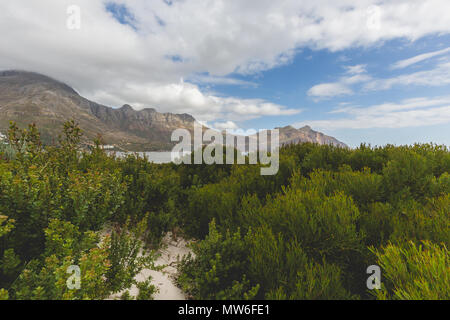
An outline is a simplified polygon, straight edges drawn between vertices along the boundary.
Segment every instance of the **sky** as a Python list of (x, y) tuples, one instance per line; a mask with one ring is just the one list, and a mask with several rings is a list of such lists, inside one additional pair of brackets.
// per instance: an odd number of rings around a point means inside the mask
[(312, 1), (290, 0), (121, 0), (113, 1), (91, 0), (0, 1), (0, 70), (18, 69), (42, 73), (67, 83), (88, 99), (113, 107), (129, 104), (136, 109), (151, 107), (161, 112), (188, 113), (209, 126), (218, 129), (233, 129), (237, 133), (245, 133), (253, 129), (268, 129), (290, 125), (297, 127), (308, 125), (353, 146), (365, 143), (376, 145), (428, 142), (450, 145), (450, 18), (450, 0), (318, 0)]

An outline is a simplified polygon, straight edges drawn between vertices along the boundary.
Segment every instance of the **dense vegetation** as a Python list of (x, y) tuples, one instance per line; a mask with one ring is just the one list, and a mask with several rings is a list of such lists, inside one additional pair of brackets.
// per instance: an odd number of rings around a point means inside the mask
[[(14, 299), (100, 299), (130, 287), (136, 274), (143, 268), (152, 264), (152, 255), (139, 256), (140, 249), (157, 248), (163, 235), (169, 231), (182, 230), (186, 237), (197, 239), (192, 247), (194, 254), (182, 260), (178, 281), (181, 287), (196, 299), (450, 299), (449, 267), (450, 217), (450, 153), (447, 147), (428, 144), (398, 147), (388, 146), (375, 148), (365, 145), (352, 149), (306, 144), (285, 146), (280, 151), (280, 170), (276, 176), (261, 176), (258, 165), (156, 165), (132, 155), (120, 160), (107, 155), (98, 147), (86, 153), (78, 148), (80, 130), (72, 123), (67, 123), (58, 147), (42, 147), (35, 126), (21, 132), (12, 124), (9, 134), (9, 145), (2, 145), (0, 165), (0, 289), (0, 297)], [(381, 266), (382, 290), (368, 290), (366, 268), (371, 265)], [(67, 267), (79, 264), (82, 274), (81, 290), (67, 290)], [(142, 299), (150, 298), (155, 289), (148, 282), (139, 284)]]
[[(153, 254), (140, 255), (144, 245), (141, 240), (150, 236), (146, 223), (152, 219), (145, 210), (150, 197), (134, 195), (138, 185), (144, 181), (143, 177), (133, 179), (133, 170), (143, 170), (150, 176), (151, 171), (144, 162), (138, 162), (133, 158), (117, 161), (105, 155), (98, 146), (91, 152), (81, 152), (78, 147), (80, 140), (80, 131), (72, 122), (65, 125), (59, 147), (42, 147), (37, 129), (33, 126), (21, 131), (12, 123), (9, 133), (9, 145), (3, 145), (2, 159), (0, 165), (0, 274), (0, 298), (21, 299), (102, 299), (128, 288), (135, 283), (134, 278), (143, 268), (152, 266)], [(71, 274), (66, 273), (72, 264), (80, 267), (82, 284), (79, 290), (69, 290), (66, 283)], [(147, 283), (136, 284), (140, 289), (140, 295), (148, 297), (156, 289)]]

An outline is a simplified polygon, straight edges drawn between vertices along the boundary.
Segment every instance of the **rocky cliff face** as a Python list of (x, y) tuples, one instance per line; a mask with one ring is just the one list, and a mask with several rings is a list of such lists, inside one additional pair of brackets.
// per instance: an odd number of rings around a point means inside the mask
[[(312, 130), (311, 127), (307, 126), (297, 129), (292, 126), (274, 128), (279, 130), (279, 146), (291, 144), (297, 144), (310, 142), (311, 143), (317, 143), (323, 145), (332, 145), (344, 148), (348, 148), (348, 146), (333, 137), (325, 135), (323, 133)], [(258, 133), (245, 138), (245, 144), (238, 144), (237, 148), (242, 151), (249, 152), (250, 141), (254, 146), (259, 145), (258, 136), (262, 133)], [(270, 134), (266, 133), (268, 139), (267, 144), (267, 148), (271, 148), (271, 141)]]
[(280, 145), (287, 144), (293, 144), (309, 142), (313, 143), (333, 145), (341, 147), (347, 147), (347, 145), (330, 136), (328, 136), (320, 132), (315, 131), (311, 129), (311, 127), (307, 126), (297, 129), (291, 126), (287, 126), (282, 128), (278, 128), (280, 133)]
[[(192, 132), (195, 120), (191, 115), (183, 114), (161, 113), (152, 108), (145, 109), (138, 111), (127, 105), (117, 109), (98, 104), (81, 96), (70, 86), (43, 75), (35, 73), (18, 71), (5, 71), (0, 73), (0, 132), (6, 133), (10, 121), (15, 121), (20, 127), (24, 127), (31, 123), (36, 123), (41, 133), (43, 141), (50, 144), (56, 141), (62, 129), (64, 122), (72, 119), (78, 122), (84, 133), (86, 142), (91, 141), (100, 134), (105, 144), (113, 145), (122, 150), (131, 151), (170, 150), (174, 144), (170, 141), (172, 132), (179, 128), (187, 129)], [(280, 129), (280, 144), (311, 142), (346, 146), (334, 138), (315, 131), (308, 127), (298, 129), (288, 126)]]
[(195, 120), (193, 117), (187, 114), (182, 114), (160, 113), (152, 108), (144, 109), (140, 111), (136, 111), (130, 105), (125, 105), (119, 109), (114, 109), (99, 105), (94, 105), (90, 108), (93, 114), (104, 123), (114, 129), (132, 133), (141, 138), (152, 140), (158, 140), (165, 141), (168, 134), (170, 141), (170, 136), (173, 130), (180, 128), (192, 129), (193, 124)]
[(35, 123), (41, 131), (43, 140), (47, 143), (51, 143), (56, 140), (61, 131), (63, 123), (71, 118), (77, 121), (84, 132), (87, 140), (92, 140), (100, 133), (105, 143), (115, 145), (124, 150), (149, 150), (168, 149), (172, 144), (170, 140), (172, 131), (178, 128), (192, 128), (195, 120), (192, 116), (185, 114), (160, 113), (153, 109), (135, 110), (129, 105), (116, 109), (101, 105), (84, 98), (67, 85), (45, 76), (35, 73), (16, 71), (0, 72), (0, 132), (6, 132), (10, 121), (14, 121), (23, 127), (30, 123)]

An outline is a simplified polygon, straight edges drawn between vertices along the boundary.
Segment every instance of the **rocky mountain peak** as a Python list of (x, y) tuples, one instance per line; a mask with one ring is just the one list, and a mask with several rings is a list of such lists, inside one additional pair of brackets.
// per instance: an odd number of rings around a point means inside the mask
[[(72, 119), (78, 122), (86, 137), (86, 141), (91, 141), (100, 133), (106, 144), (113, 145), (120, 149), (128, 151), (170, 150), (173, 145), (171, 141), (171, 135), (173, 131), (180, 128), (192, 131), (195, 118), (189, 114), (161, 113), (152, 108), (137, 110), (127, 103), (116, 109), (93, 102), (81, 96), (72, 88), (66, 84), (44, 75), (32, 72), (12, 70), (0, 72), (0, 131), (8, 127), (10, 121), (15, 121), (19, 126), (24, 127), (30, 123), (36, 123), (40, 130), (44, 142), (51, 143), (60, 133), (64, 122)], [(298, 130), (292, 126), (280, 128), (280, 144), (292, 143), (313, 142), (324, 144), (346, 145), (333, 138), (312, 130), (308, 125)]]
[(78, 93), (71, 87), (64, 83), (47, 76), (38, 73), (25, 71), (15, 70), (8, 70), (6, 71), (0, 71), (0, 85), (7, 84), (11, 89), (13, 88), (18, 90), (25, 91), (31, 88), (39, 87), (42, 89), (53, 90), (73, 95), (78, 95)]

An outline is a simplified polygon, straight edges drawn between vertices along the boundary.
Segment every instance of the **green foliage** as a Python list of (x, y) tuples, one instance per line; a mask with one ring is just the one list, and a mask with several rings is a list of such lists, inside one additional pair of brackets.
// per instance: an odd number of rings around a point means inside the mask
[[(47, 300), (102, 299), (107, 298), (110, 294), (129, 287), (133, 284), (137, 284), (134, 278), (142, 269), (150, 264), (152, 257), (148, 256), (138, 257), (138, 252), (143, 244), (135, 238), (136, 231), (126, 229), (113, 231), (111, 238), (105, 237), (98, 245), (98, 234), (88, 231), (82, 234), (77, 227), (69, 222), (53, 220), (45, 231), (46, 239), (46, 251), (41, 259), (35, 259), (30, 261), (13, 284), (11, 290), (15, 299)], [(81, 273), (81, 284), (78, 290), (68, 288), (67, 284), (70, 274), (67, 274), (67, 269), (73, 265), (79, 266)]]
[(29, 163), (33, 162), (38, 157), (42, 155), (42, 144), (40, 140), (40, 135), (37, 128), (35, 124), (30, 124), (27, 129), (20, 131), (15, 123), (11, 122), (10, 127), (8, 133), (8, 139), (9, 145), (12, 150), (13, 158), (17, 157), (20, 160), (24, 162)]
[[(37, 300), (82, 299), (90, 299), (106, 297), (108, 290), (102, 279), (109, 265), (106, 248), (108, 245), (107, 241), (102, 242), (100, 246), (96, 246), (97, 236), (89, 231), (82, 234), (77, 227), (69, 222), (53, 219), (45, 231), (46, 251), (40, 259), (34, 259), (29, 262), (11, 286), (10, 294), (16, 299)], [(81, 290), (70, 290), (66, 283), (70, 275), (67, 271), (70, 265), (79, 265), (81, 272)]]
[(21, 262), (20, 258), (14, 253), (14, 249), (11, 248), (4, 251), (3, 256), (0, 260), (0, 264), (1, 270), (4, 276), (9, 277), (13, 275), (17, 272), (19, 266), (20, 266)]
[(154, 258), (154, 254), (150, 254), (142, 255), (143, 248), (143, 244), (140, 239), (145, 231), (145, 221), (143, 221), (130, 230), (127, 223), (124, 228), (116, 227), (111, 236), (111, 243), (108, 252), (110, 267), (106, 274), (107, 282), (113, 293), (118, 292), (129, 287), (129, 285), (135, 283), (134, 278), (144, 267), (153, 267), (152, 262)]
[(419, 154), (413, 150), (401, 148), (394, 151), (392, 151), (390, 160), (383, 169), (383, 183), (385, 187), (386, 198), (392, 198), (393, 200), (409, 198), (421, 199), (425, 198), (428, 194), (433, 175), (433, 173), (430, 169), (430, 165), (427, 158)]
[(426, 203), (422, 204), (414, 200), (410, 200), (399, 205), (398, 210), (399, 214), (392, 215), (390, 218), (390, 224), (395, 227), (389, 239), (394, 242), (399, 243), (411, 240), (417, 241), (424, 240), (430, 240), (436, 243), (441, 243), (450, 244), (450, 221), (449, 217), (450, 209), (450, 193), (444, 196), (428, 199)]
[(9, 295), (7, 290), (5, 289), (0, 289), (0, 301), (3, 300), (7, 300), (9, 299)]
[[(134, 284), (139, 290), (138, 299), (150, 300), (157, 289), (149, 282), (137, 283), (133, 277), (144, 268), (153, 268), (154, 253), (145, 248), (157, 249), (167, 231), (180, 231), (195, 239), (192, 254), (181, 261), (178, 282), (188, 294), (197, 299), (370, 299), (375, 296), (380, 299), (448, 299), (448, 248), (450, 241), (450, 153), (447, 147), (430, 144), (372, 147), (364, 144), (355, 149), (306, 143), (281, 147), (279, 172), (272, 176), (260, 176), (261, 165), (182, 165), (149, 163), (147, 159), (132, 155), (121, 158), (106, 154), (100, 147), (100, 137), (89, 151), (82, 148), (82, 133), (76, 122), (65, 123), (58, 147), (44, 146), (35, 125), (21, 130), (12, 122), (8, 135), (8, 142), (0, 144), (0, 289), (0, 299), (102, 299), (123, 291), (122, 299), (132, 299), (127, 290)], [(383, 290), (369, 293), (366, 287), (366, 267), (378, 263), (383, 269)], [(69, 276), (67, 269), (73, 265), (80, 266), (82, 284), (80, 290), (69, 290), (66, 283)]]
[(153, 296), (157, 291), (156, 287), (155, 286), (151, 284), (149, 279), (147, 279), (147, 280), (136, 284), (139, 291), (138, 295), (135, 300), (153, 300)]
[(307, 173), (319, 168), (332, 171), (336, 170), (348, 161), (348, 158), (351, 152), (347, 149), (342, 148), (330, 145), (324, 145), (324, 146), (313, 148), (305, 157), (302, 163), (302, 172)]
[(128, 290), (126, 291), (120, 296), (120, 300), (133, 300), (133, 298), (130, 294)]
[(210, 225), (209, 232), (204, 241), (192, 245), (194, 256), (189, 255), (183, 259), (180, 269), (182, 274), (178, 280), (184, 290), (196, 299), (211, 299), (215, 300), (238, 299), (251, 299), (256, 295), (259, 285), (252, 286), (248, 280), (245, 271), (247, 265), (248, 249), (238, 230), (235, 234), (227, 232), (224, 236), (218, 232), (214, 220)]
[(6, 216), (0, 215), (0, 237), (1, 237), (9, 233), (14, 227), (14, 220), (8, 219), (8, 217)]
[[(369, 247), (379, 250), (389, 244), (402, 249), (410, 240), (419, 245), (424, 239), (434, 244), (449, 246), (450, 208), (450, 152), (446, 146), (427, 145), (371, 147), (364, 144), (354, 150), (310, 144), (285, 146), (280, 151), (280, 172), (272, 177), (260, 177), (257, 166), (242, 165), (233, 167), (229, 175), (220, 180), (201, 186), (193, 185), (187, 192), (188, 207), (180, 208), (186, 218), (186, 230), (200, 240), (196, 254), (182, 270), (180, 278), (195, 297), (217, 298), (219, 293), (228, 292), (235, 282), (245, 278), (249, 283), (248, 287), (258, 286), (257, 298), (284, 299), (327, 299), (372, 298), (366, 287), (366, 268), (378, 259)], [(246, 234), (245, 238), (232, 245), (236, 248), (243, 247), (245, 251), (223, 258), (225, 248), (221, 243), (240, 230)], [(223, 266), (225, 260), (235, 267), (240, 260), (243, 264), (230, 279)], [(433, 267), (419, 259), (411, 259), (410, 264), (425, 264), (425, 268)], [(212, 220), (217, 221), (209, 235), (207, 225)], [(448, 252), (443, 250), (443, 254), (448, 269)], [(388, 297), (396, 297), (390, 292)]]
[(347, 165), (343, 165), (338, 172), (328, 171), (321, 169), (315, 170), (309, 174), (309, 178), (304, 178), (299, 174), (295, 174), (292, 178), (291, 186), (294, 188), (299, 188), (306, 191), (314, 189), (326, 195), (331, 195), (340, 191), (347, 195), (351, 196), (360, 209), (366, 209), (372, 203), (383, 200), (383, 191), (382, 176), (372, 173), (370, 169), (366, 167), (359, 171), (354, 171)]
[(321, 263), (316, 263), (310, 259), (296, 240), (290, 241), (286, 241), (280, 234), (276, 238), (271, 230), (265, 227), (253, 233), (251, 231), (247, 236), (247, 241), (250, 248), (249, 268), (251, 277), (254, 281), (261, 284), (261, 293), (265, 293), (265, 298), (270, 299), (293, 299), (297, 300), (316, 299), (348, 299), (352, 297), (343, 287), (341, 270), (335, 265), (327, 264), (324, 259)]
[(148, 229), (144, 236), (148, 244), (157, 246), (165, 233), (173, 229), (178, 223), (180, 219), (177, 207), (183, 195), (180, 186), (180, 178), (178, 174), (168, 166), (164, 165), (160, 166), (150, 163), (145, 159), (140, 159), (133, 156), (129, 156), (124, 159), (117, 160), (116, 166), (118, 164), (120, 168), (127, 187), (124, 196), (124, 201), (120, 210), (114, 215), (114, 220), (120, 223), (124, 223), (127, 219), (131, 219), (135, 224), (145, 218), (147, 222)]
[[(98, 146), (90, 153), (81, 148), (81, 129), (72, 121), (65, 124), (59, 147), (43, 147), (39, 133), (34, 125), (21, 131), (13, 122), (10, 127), (8, 145), (15, 155), (0, 161), (0, 212), (9, 216), (0, 215), (0, 287), (5, 287), (1, 298), (22, 299), (100, 299), (135, 284), (134, 276), (145, 267), (151, 267), (155, 255), (146, 253), (140, 239), (150, 238), (155, 239), (161, 237), (161, 227), (155, 225), (148, 229), (147, 210), (152, 210), (158, 213), (170, 207), (168, 197), (157, 203), (148, 198), (156, 189), (162, 194), (167, 192), (165, 181), (159, 179), (165, 174), (156, 170), (151, 171), (135, 158), (124, 161), (106, 155)], [(69, 276), (67, 270), (70, 265), (78, 265), (82, 273), (82, 287), (78, 290), (68, 290), (66, 282)], [(137, 202), (134, 196), (135, 186), (152, 185)], [(116, 225), (110, 237), (100, 240), (99, 232), (110, 224)], [(138, 170), (153, 177), (138, 182), (138, 175), (129, 174)], [(151, 203), (152, 207), (144, 205)]]
[(373, 250), (383, 271), (384, 283), (382, 290), (376, 292), (377, 299), (427, 300), (448, 300), (450, 297), (450, 262), (448, 248), (444, 245), (438, 245), (428, 241), (424, 241), (419, 245), (410, 242), (400, 247), (395, 245), (390, 244), (382, 250)]
[(16, 158), (17, 151), (16, 153), (16, 151), (10, 144), (0, 141), (0, 159), (9, 160), (9, 161), (17, 159)]
[(266, 200), (266, 196), (281, 190), (282, 186), (286, 185), (293, 170), (293, 165), (288, 161), (280, 161), (280, 174), (273, 176), (260, 176), (260, 166), (256, 165), (234, 165), (230, 175), (219, 182), (205, 185), (201, 187), (193, 186), (188, 192), (188, 198), (189, 206), (185, 209), (184, 220), (186, 231), (191, 235), (197, 237), (204, 237), (208, 232), (208, 225), (211, 220), (215, 219), (222, 232), (228, 229), (235, 231), (242, 221), (237, 219), (238, 211), (242, 201), (246, 196), (255, 195), (262, 201)]
[(290, 189), (286, 193), (275, 198), (263, 208), (258, 219), (260, 223), (271, 227), (276, 234), (281, 234), (288, 239), (296, 239), (304, 250), (311, 256), (318, 259), (326, 258), (331, 261), (340, 261), (344, 264), (349, 264), (355, 254), (361, 250), (361, 238), (356, 229), (356, 222), (359, 217), (359, 212), (352, 199), (342, 193), (338, 193), (331, 196), (324, 196), (314, 190), (304, 191), (297, 189)]

